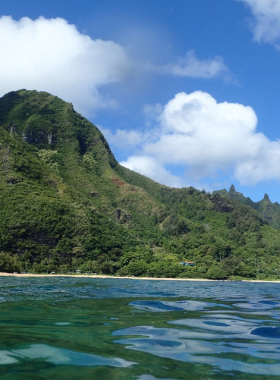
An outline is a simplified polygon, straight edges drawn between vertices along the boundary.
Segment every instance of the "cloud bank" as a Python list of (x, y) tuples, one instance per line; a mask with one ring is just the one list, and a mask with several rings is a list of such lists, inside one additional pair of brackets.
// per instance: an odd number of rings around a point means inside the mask
[(254, 39), (259, 42), (265, 42), (275, 44), (279, 49), (280, 45), (280, 0), (236, 0), (247, 4), (251, 8), (254, 18), (252, 25), (252, 29), (254, 34)]
[(23, 88), (40, 90), (52, 93), (74, 104), (80, 112), (86, 113), (90, 110), (102, 107), (111, 107), (115, 105), (114, 101), (102, 98), (99, 91), (102, 86), (115, 82), (121, 81), (130, 69), (131, 63), (124, 48), (120, 45), (110, 41), (104, 41), (99, 39), (93, 40), (88, 36), (80, 33), (74, 25), (70, 25), (63, 18), (47, 19), (41, 17), (35, 20), (26, 17), (15, 22), (11, 17), (5, 16), (0, 18), (0, 49), (2, 53), (0, 64), (0, 96), (10, 91)]
[[(176, 183), (184, 184), (209, 178), (214, 178), (224, 171), (231, 172), (234, 178), (244, 185), (251, 185), (265, 180), (280, 179), (280, 141), (270, 141), (263, 133), (257, 132), (257, 116), (251, 107), (233, 103), (224, 102), (218, 103), (209, 93), (197, 91), (189, 94), (179, 93), (164, 106), (154, 122), (154, 126), (142, 132), (142, 136), (137, 135), (138, 153), (120, 163), (124, 166), (151, 177), (157, 181), (172, 186)], [(185, 179), (174, 175), (165, 168), (171, 167), (184, 168), (187, 175)], [(126, 139), (122, 141), (126, 146), (130, 142)]]

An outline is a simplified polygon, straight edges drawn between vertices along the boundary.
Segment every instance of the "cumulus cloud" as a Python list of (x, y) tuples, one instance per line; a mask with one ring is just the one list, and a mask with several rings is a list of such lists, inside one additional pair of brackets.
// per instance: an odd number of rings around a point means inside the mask
[[(226, 102), (218, 104), (210, 94), (199, 91), (189, 94), (183, 93), (178, 94), (166, 104), (162, 113), (158, 119), (162, 128), (162, 133), (159, 137), (158, 141), (148, 144), (144, 148), (145, 152), (156, 154), (162, 162), (166, 161), (179, 164), (197, 165), (202, 166), (208, 161), (213, 165), (225, 166), (238, 156), (238, 149), (243, 151), (247, 149), (247, 143), (242, 138), (254, 131), (257, 123), (257, 118), (252, 108)], [(167, 147), (169, 154), (166, 154)]]
[(254, 39), (259, 42), (266, 42), (276, 44), (279, 48), (280, 42), (280, 0), (236, 0), (247, 4), (251, 9), (254, 16), (252, 27), (254, 35)]
[(121, 165), (129, 169), (137, 172), (155, 180), (156, 181), (162, 184), (165, 184), (171, 187), (183, 187), (184, 181), (179, 177), (174, 175), (164, 168), (160, 161), (153, 157), (149, 156), (142, 155), (140, 156), (133, 156), (129, 157), (127, 161), (120, 162)]
[(199, 60), (192, 51), (188, 52), (184, 58), (180, 59), (174, 64), (155, 66), (134, 61), (129, 57), (126, 48), (112, 41), (106, 41), (99, 39), (94, 39), (78, 31), (75, 25), (71, 25), (65, 20), (61, 18), (48, 19), (41, 17), (35, 20), (25, 17), (16, 22), (11, 16), (2, 16), (0, 20), (0, 47), (2, 54), (0, 65), (0, 96), (10, 91), (23, 88), (49, 92), (60, 97), (65, 100), (73, 103), (76, 109), (81, 113), (88, 114), (93, 110), (106, 107), (118, 107), (117, 102), (102, 95), (102, 88), (112, 83), (120, 82), (127, 78), (131, 78), (135, 75), (149, 71), (155, 74), (166, 74), (196, 78), (212, 78), (222, 73), (229, 72), (221, 57), (205, 60)]
[(123, 47), (111, 41), (104, 41), (99, 39), (93, 40), (88, 36), (80, 33), (75, 26), (70, 24), (62, 18), (48, 19), (41, 17), (35, 20), (25, 17), (17, 21), (8, 16), (0, 17), (0, 49), (2, 53), (0, 64), (0, 96), (9, 91), (23, 88), (47, 91), (61, 97), (65, 100), (73, 103), (80, 112), (86, 112), (91, 109), (116, 106), (116, 102), (102, 98), (99, 91), (102, 86), (115, 82), (121, 81), (129, 70), (131, 63)]
[(222, 57), (218, 56), (213, 59), (200, 60), (196, 57), (195, 52), (192, 50), (186, 53), (185, 57), (179, 58), (177, 62), (159, 67), (154, 67), (155, 70), (161, 73), (166, 74), (183, 77), (198, 78), (210, 79), (222, 74), (228, 74), (229, 70), (225, 64)]
[[(184, 167), (188, 175), (188, 180), (196, 181), (210, 177), (214, 177), (223, 171), (231, 172), (238, 181), (243, 184), (254, 184), (265, 180), (280, 179), (280, 141), (271, 141), (263, 134), (257, 131), (257, 116), (251, 107), (233, 103), (223, 102), (219, 103), (208, 93), (197, 91), (189, 94), (179, 93), (164, 106), (162, 111), (155, 121), (154, 127), (150, 131), (150, 141), (143, 140), (140, 154), (129, 157), (127, 161), (121, 164), (149, 176), (162, 183), (168, 184), (172, 183), (171, 172), (165, 171), (166, 166), (173, 166)], [(174, 181), (180, 182), (175, 175)], [(181, 184), (186, 180), (181, 179)]]
[(263, 136), (262, 142), (259, 146), (258, 151), (260, 156), (254, 155), (236, 165), (235, 172), (236, 178), (243, 184), (255, 184), (262, 181), (271, 180), (275, 179), (276, 180), (280, 180), (280, 141), (270, 141)]

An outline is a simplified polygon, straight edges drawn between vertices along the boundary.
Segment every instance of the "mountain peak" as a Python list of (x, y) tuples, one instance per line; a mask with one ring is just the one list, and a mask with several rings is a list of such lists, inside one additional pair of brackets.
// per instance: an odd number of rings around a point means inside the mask
[[(234, 185), (210, 196), (192, 188), (173, 189), (159, 184), (118, 164), (101, 132), (90, 122), (77, 113), (70, 104), (45, 92), (21, 90), (7, 94), (0, 99), (0, 195), (1, 202), (0, 225), (0, 271), (18, 271), (25, 270), (43, 273), (51, 271), (66, 272), (76, 270), (107, 274), (162, 277), (189, 277), (200, 276), (218, 279), (232, 276), (264, 278), (257, 265), (248, 265), (247, 256), (253, 264), (256, 254), (259, 261), (267, 263), (266, 272), (267, 277), (275, 275), (274, 268), (280, 255), (280, 232), (263, 225), (263, 219), (280, 229), (280, 211), (267, 200), (256, 204), (235, 190)], [(181, 260), (194, 260), (199, 254), (198, 266), (191, 271), (180, 264)], [(239, 247), (246, 244), (246, 257), (244, 262)]]

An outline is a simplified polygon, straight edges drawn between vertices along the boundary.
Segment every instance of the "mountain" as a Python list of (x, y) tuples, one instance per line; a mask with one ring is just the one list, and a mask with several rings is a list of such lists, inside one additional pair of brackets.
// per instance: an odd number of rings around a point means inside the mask
[[(72, 105), (50, 94), (43, 92), (21, 90), (6, 94), (0, 101), (0, 271), (66, 272), (78, 270), (109, 274), (159, 277), (228, 278), (277, 278), (280, 259), (280, 232), (268, 224), (257, 209), (247, 199), (247, 203), (230, 199), (226, 193), (208, 193), (191, 188), (176, 189), (161, 185), (144, 176), (129, 170), (118, 164), (101, 132), (91, 123), (75, 111)], [(195, 266), (180, 265), (184, 261), (194, 261)]]
[(280, 205), (278, 202), (272, 203), (269, 198), (268, 194), (264, 194), (264, 198), (258, 202), (253, 202), (249, 197), (245, 197), (242, 193), (236, 191), (233, 184), (228, 191), (225, 189), (214, 192), (218, 193), (228, 198), (233, 201), (239, 202), (239, 203), (247, 205), (253, 208), (258, 211), (261, 215), (263, 220), (276, 229), (280, 230)]

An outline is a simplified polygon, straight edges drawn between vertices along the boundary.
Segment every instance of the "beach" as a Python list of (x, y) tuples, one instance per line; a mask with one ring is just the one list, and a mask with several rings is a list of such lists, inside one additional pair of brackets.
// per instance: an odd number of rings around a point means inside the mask
[[(122, 276), (102, 275), (98, 274), (94, 275), (86, 274), (33, 274), (25, 273), (27, 274), (17, 273), (10, 273), (0, 272), (0, 276), (29, 277), (59, 277), (92, 278), (106, 278), (117, 279), (146, 280), (150, 280), (154, 281), (158, 280), (171, 281), (200, 281), (204, 282), (223, 281), (227, 281), (234, 282), (234, 280), (222, 280), (191, 278), (166, 278), (144, 277)], [(246, 282), (269, 283), (280, 283), (280, 280), (253, 280), (249, 279), (240, 281)]]
[(0, 272), (0, 276), (5, 276), (26, 277), (71, 277), (80, 278), (78, 277), (85, 278), (102, 278), (123, 279), (127, 279), (154, 280), (169, 280), (175, 281), (173, 280), (184, 281), (218, 281), (216, 280), (205, 279), (177, 278), (164, 278), (144, 277), (122, 276), (102, 275), (96, 274), (98, 275), (82, 274), (30, 274), (14, 273), (10, 273)]

